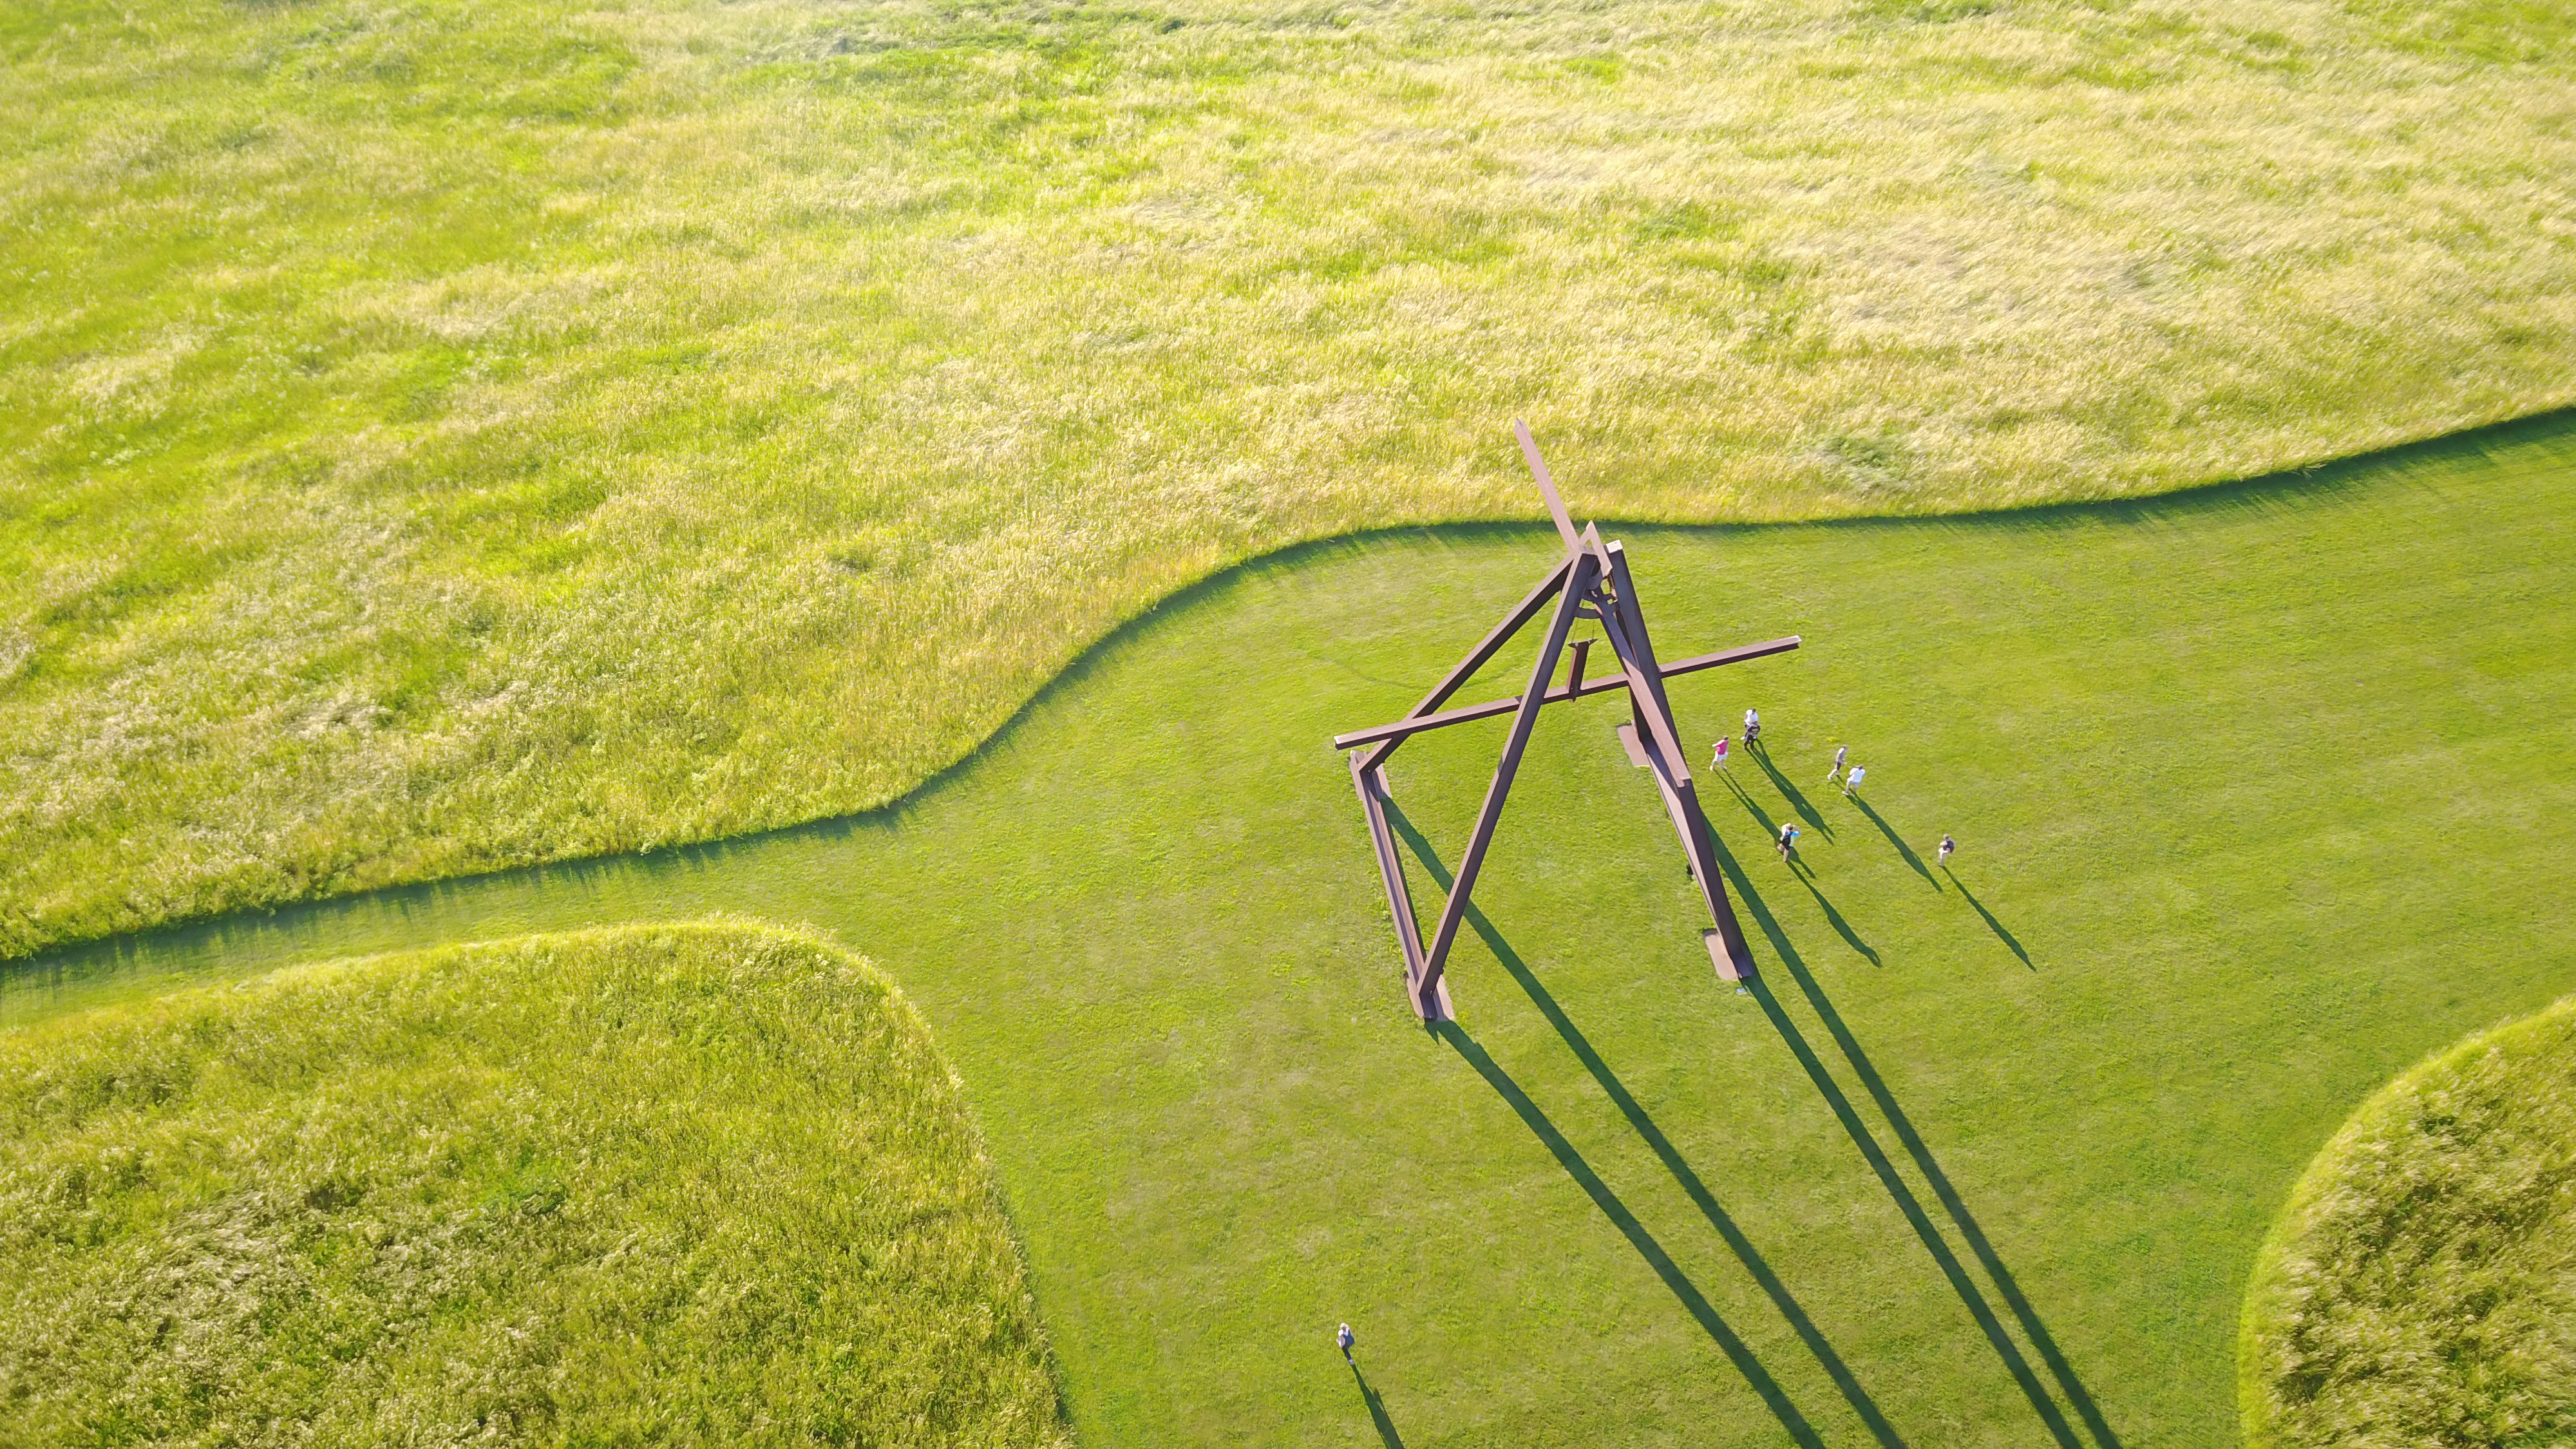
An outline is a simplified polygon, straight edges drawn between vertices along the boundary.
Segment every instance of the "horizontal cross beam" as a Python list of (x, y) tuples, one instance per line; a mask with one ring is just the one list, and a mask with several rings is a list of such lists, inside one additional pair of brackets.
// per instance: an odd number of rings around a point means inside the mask
[[(1460, 723), (1512, 714), (1520, 707), (1521, 697), (1511, 697), (1414, 717), (1333, 737), (1334, 748), (1345, 750)], [(1800, 636), (1791, 637), (1695, 656), (1660, 666), (1660, 676), (1666, 678), (1791, 651), (1801, 646)], [(1629, 680), (1625, 672), (1587, 679), (1574, 686), (1559, 686), (1546, 692), (1540, 703), (1551, 704), (1628, 687)]]

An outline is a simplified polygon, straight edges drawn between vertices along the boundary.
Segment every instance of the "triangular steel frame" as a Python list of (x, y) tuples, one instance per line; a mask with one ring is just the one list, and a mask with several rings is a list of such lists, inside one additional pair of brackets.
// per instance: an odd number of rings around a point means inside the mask
[[(1426, 1023), (1453, 1019), (1444, 970), (1523, 755), (1543, 707), (1618, 688), (1627, 692), (1633, 720), (1620, 731), (1658, 786), (1715, 926), (1711, 957), (1723, 978), (1742, 981), (1755, 973), (1751, 956), (1716, 864), (1714, 835), (1696, 794), (1663, 682), (1671, 676), (1794, 650), (1803, 642), (1796, 635), (1661, 665), (1655, 654), (1621, 543), (1601, 541), (1597, 526), (1576, 530), (1526, 424), (1515, 422), (1515, 433), (1564, 546), (1564, 553), (1523, 599), (1401, 721), (1339, 735), (1370, 832), (1405, 962), (1408, 1000)], [(1434, 729), (1505, 714), (1512, 718), (1505, 744), (1430, 942), (1425, 945), (1385, 810), (1387, 760), (1411, 737)], [(1445, 710), (1449, 698), (1541, 613), (1549, 615), (1546, 635), (1521, 696)], [(1618, 671), (1586, 680), (1589, 639), (1575, 644), (1568, 681), (1554, 685), (1559, 660), (1578, 619), (1599, 621)]]

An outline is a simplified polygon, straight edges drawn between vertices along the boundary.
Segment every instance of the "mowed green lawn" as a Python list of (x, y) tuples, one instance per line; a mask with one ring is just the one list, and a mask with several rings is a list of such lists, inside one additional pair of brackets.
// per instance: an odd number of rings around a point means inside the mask
[[(2233, 1441), (2235, 1314), (2257, 1246), (2299, 1171), (2358, 1102), (2427, 1051), (2568, 991), (2576, 789), (2564, 724), (2576, 702), (2576, 433), (2563, 416), (2317, 473), (2153, 502), (1959, 520), (1701, 531), (1622, 527), (1666, 655), (1800, 632), (1799, 653), (1675, 682), (1695, 749), (1758, 703), (1770, 746), (1706, 788), (1765, 974), (1755, 995), (1713, 980), (1691, 891), (1653, 793), (1620, 752), (1611, 700), (1552, 710), (1539, 728), (1453, 968), (1460, 1032), (1427, 1036), (1406, 1011), (1363, 829), (1330, 733), (1395, 716), (1550, 560), (1551, 535), (1523, 528), (1387, 534), (1305, 550), (1225, 575), (1092, 652), (973, 760), (890, 812), (712, 847), (417, 888), (41, 960), (12, 973), (0, 1009), (16, 1020), (192, 977), (390, 944), (725, 908), (832, 928), (897, 975), (964, 1076), (1026, 1246), (1078, 1436), (1091, 1443), (1750, 1444), (1790, 1442), (1789, 1414), (1831, 1445), (1874, 1443), (1861, 1406), (1912, 1446), (2090, 1442), (2093, 1436), (1961, 1225), (1968, 1218), (2111, 1431), (2133, 1449)], [(1502, 728), (1491, 724), (1410, 746), (1394, 767), (1397, 803), (1437, 859), (1455, 859)], [(1922, 1234), (1937, 1238), (2068, 1427), (2054, 1435)], [(1870, 768), (1866, 806), (1820, 788), (1830, 749)], [(1804, 878), (1767, 850), (1774, 822), (1807, 819)], [(1344, 1318), (1362, 1335), (1357, 1381), (1329, 1344)], [(1951, 874), (1930, 862), (1942, 830), (1961, 841)]]

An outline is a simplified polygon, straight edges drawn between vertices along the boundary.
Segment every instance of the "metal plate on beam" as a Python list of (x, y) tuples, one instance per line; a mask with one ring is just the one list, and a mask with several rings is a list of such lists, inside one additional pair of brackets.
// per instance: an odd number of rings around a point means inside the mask
[(1720, 980), (1734, 982), (1744, 980), (1749, 973), (1739, 974), (1729, 957), (1721, 933), (1715, 928), (1704, 928), (1702, 932), (1704, 943)]
[(1633, 723), (1625, 723), (1617, 726), (1615, 731), (1633, 765), (1640, 769), (1650, 768), (1650, 760), (1640, 741)]

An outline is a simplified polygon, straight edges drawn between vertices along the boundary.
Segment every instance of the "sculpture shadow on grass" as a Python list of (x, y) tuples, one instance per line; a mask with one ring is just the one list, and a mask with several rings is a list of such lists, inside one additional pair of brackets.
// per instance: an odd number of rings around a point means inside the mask
[(1652, 1269), (1738, 1371), (1797, 1443), (1810, 1449), (1823, 1449), (1823, 1440), (1748, 1347), (1668, 1253), (1598, 1175), (1580, 1153), (1517, 1083), (1456, 1022), (1439, 1022), (1431, 1028), (1497, 1092)]
[[(1945, 1173), (1733, 855), (1720, 840), (1715, 848), (1722, 872), (1895, 1134), (2057, 1383), (2100, 1449), (2120, 1449), (2120, 1441)], [(2065, 1449), (2081, 1449), (2073, 1430), (1923, 1207), (1918, 1197), (1896, 1172), (1881, 1145), (1761, 977), (1746, 984), (1974, 1318), (2054, 1438)]]
[[(1508, 971), (1625, 1118), (1729, 1247), (1884, 1449), (1904, 1449), (1904, 1443), (1847, 1366), (1732, 1217), (1523, 960), (1472, 902), (1461, 916)], [(1639, 1226), (1590, 1178), (1572, 1149), (1510, 1080), (1478, 1050), (1469, 1060), (1526, 1121), (1613, 1220), (1672, 1287), (1678, 1273)], [(1388, 823), (1444, 891), (1454, 880), (1424, 836), (1389, 802)], [(1803, 1422), (1787, 1417), (1796, 1413), (1758, 1364), (1731, 1348), (1728, 1355), (1796, 1436)], [(1673, 1290), (1723, 1347), (1732, 1341), (1694, 1286), (1686, 1297), (1677, 1285)], [(1451, 1023), (1435, 1028), (1466, 1056), (1472, 1043)]]

